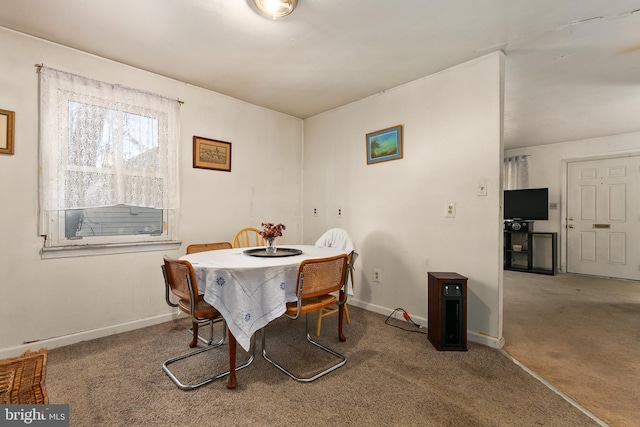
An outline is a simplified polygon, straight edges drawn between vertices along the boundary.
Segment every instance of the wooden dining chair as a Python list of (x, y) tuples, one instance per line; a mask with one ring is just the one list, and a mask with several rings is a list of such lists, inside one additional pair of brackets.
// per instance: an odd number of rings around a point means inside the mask
[[(334, 228), (327, 231), (316, 241), (315, 245), (319, 247), (328, 247), (342, 249), (349, 253), (349, 276), (352, 290), (354, 285), (354, 273), (355, 271), (353, 266), (359, 254), (355, 250), (355, 245), (346, 230), (339, 228)], [(316, 324), (316, 336), (320, 336), (322, 323), (323, 318), (335, 314), (339, 312), (339, 308), (335, 303), (334, 305), (318, 310), (318, 314)], [(347, 304), (344, 304), (344, 314), (347, 324), (350, 324), (350, 318)]]
[(266, 244), (265, 239), (259, 234), (260, 230), (256, 228), (251, 227), (247, 227), (242, 229), (235, 234), (233, 241), (233, 248), (251, 247), (260, 246), (265, 246)]
[[(268, 355), (266, 348), (266, 328), (263, 329), (262, 342), (262, 352), (265, 359), (295, 380), (303, 382), (310, 382), (346, 364), (346, 357), (312, 339), (308, 329), (308, 313), (333, 305), (337, 302), (343, 304), (346, 300), (346, 291), (339, 294), (345, 298), (339, 302), (333, 293), (344, 289), (348, 270), (348, 255), (343, 254), (333, 257), (303, 260), (298, 268), (298, 278), (296, 288), (297, 302), (288, 303), (284, 315), (292, 319), (298, 319), (301, 314), (305, 314), (305, 326), (306, 338), (308, 342), (334, 356), (339, 360), (329, 367), (311, 376), (305, 377), (296, 375)], [(290, 357), (297, 357), (294, 353)]]
[(213, 250), (225, 249), (229, 249), (233, 248), (232, 244), (228, 242), (215, 242), (217, 243), (212, 243), (192, 244), (186, 247), (186, 253), (189, 254)]
[[(211, 342), (212, 340), (214, 323), (223, 323), (222, 336), (218, 342), (198, 349), (194, 351), (171, 358), (163, 363), (163, 370), (180, 389), (187, 390), (199, 387), (229, 374), (228, 370), (206, 378), (196, 383), (186, 384), (179, 380), (175, 374), (169, 369), (169, 365), (198, 354), (218, 347), (223, 344), (226, 333), (226, 325), (223, 318), (217, 310), (205, 301), (198, 291), (198, 287), (193, 267), (189, 261), (174, 259), (164, 255), (162, 269), (166, 287), (166, 303), (172, 307), (177, 307), (192, 319), (193, 337), (189, 345), (190, 349), (196, 347), (198, 342), (198, 326), (205, 323), (211, 323)], [(250, 360), (246, 363), (236, 368), (236, 370), (241, 369), (251, 363), (253, 359), (252, 354)], [(179, 299), (177, 303), (171, 302), (171, 294)]]
[[(337, 303), (336, 303), (318, 310), (318, 314), (316, 322), (316, 336), (320, 336), (321, 332), (322, 320), (325, 317), (335, 314), (339, 312), (339, 307)], [(354, 283), (354, 271), (353, 264), (358, 257), (357, 253), (352, 251), (348, 256), (348, 279), (350, 282), (353, 289)], [(348, 308), (348, 305), (345, 303), (343, 307), (345, 319), (348, 325), (350, 324), (350, 320)]]

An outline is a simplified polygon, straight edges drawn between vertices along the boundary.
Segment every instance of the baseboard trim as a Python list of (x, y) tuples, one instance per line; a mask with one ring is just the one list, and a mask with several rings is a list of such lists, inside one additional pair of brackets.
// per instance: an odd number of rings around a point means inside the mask
[[(500, 349), (504, 346), (504, 338), (499, 338), (473, 331), (467, 331), (467, 340), (476, 343), (493, 348)], [(348, 304), (370, 311), (389, 316), (395, 310), (389, 308), (352, 299), (348, 299)], [(428, 320), (422, 317), (412, 316), (412, 319), (421, 325), (428, 327)], [(403, 317), (401, 313), (395, 313), (394, 317), (403, 321)]]
[[(18, 346), (8, 348), (0, 350), (0, 359), (20, 356), (27, 350), (36, 351), (42, 348), (52, 349), (85, 341), (134, 330), (173, 320), (180, 317), (180, 312), (176, 313), (170, 313), (96, 329), (38, 341)], [(467, 340), (473, 342), (494, 348), (501, 349), (504, 344), (504, 339), (490, 336), (474, 331), (467, 331)], [(395, 310), (373, 304), (366, 303), (353, 299), (349, 299), (348, 304), (370, 311), (387, 316)], [(412, 319), (420, 325), (427, 326), (428, 320), (425, 318), (412, 315)], [(395, 317), (400, 320), (404, 320), (401, 313), (396, 313)]]
[(504, 345), (504, 338), (499, 338), (472, 331), (467, 331), (467, 337), (468, 341), (474, 342), (480, 344), (493, 348), (497, 349), (501, 349)]
[(169, 313), (142, 319), (132, 321), (110, 326), (47, 339), (41, 340), (18, 346), (7, 348), (0, 351), (0, 359), (15, 357), (22, 355), (26, 350), (37, 351), (41, 348), (52, 349), (107, 336), (130, 331), (173, 320), (180, 317), (180, 314), (174, 313)]

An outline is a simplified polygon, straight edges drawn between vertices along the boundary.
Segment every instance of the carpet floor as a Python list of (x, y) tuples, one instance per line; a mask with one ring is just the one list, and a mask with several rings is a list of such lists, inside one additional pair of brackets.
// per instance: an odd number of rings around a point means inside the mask
[(640, 283), (636, 282), (569, 274), (551, 276), (505, 271), (504, 280), (504, 350), (537, 374), (611, 426), (622, 427), (640, 426)]
[[(440, 352), (435, 350), (422, 329), (417, 329), (406, 322), (393, 319), (387, 324), (385, 316), (350, 306), (351, 324), (344, 327), (348, 340), (341, 344), (337, 339), (336, 315), (324, 319), (321, 341), (347, 356), (346, 365), (311, 383), (298, 383), (267, 363), (258, 350), (253, 364), (238, 373), (238, 389), (226, 390), (224, 378), (192, 391), (180, 391), (160, 368), (164, 360), (188, 350), (187, 322), (181, 320), (50, 350), (48, 366), (47, 385), (51, 403), (69, 403), (71, 425), (76, 426), (215, 426), (265, 426), (299, 424), (314, 426), (594, 426), (598, 424), (518, 366), (498, 350), (472, 343), (466, 352)], [(282, 317), (267, 326), (267, 346), (272, 356), (298, 372), (326, 366), (328, 362), (318, 351), (309, 350), (304, 335), (305, 320), (291, 321)], [(175, 366), (175, 371), (185, 379), (213, 372), (226, 366), (228, 348), (224, 346), (184, 361), (183, 366)], [(247, 355), (239, 350), (238, 361)]]

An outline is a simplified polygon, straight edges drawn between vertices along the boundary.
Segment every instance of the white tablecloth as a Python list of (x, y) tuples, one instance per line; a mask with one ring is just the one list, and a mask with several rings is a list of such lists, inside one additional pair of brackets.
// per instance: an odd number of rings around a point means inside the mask
[(301, 260), (328, 257), (346, 253), (344, 250), (310, 245), (284, 245), (288, 248), (302, 249), (303, 253), (295, 256), (281, 257), (256, 257), (247, 255), (242, 252), (250, 248), (227, 249), (203, 252), (186, 255), (180, 258), (192, 262), (200, 293), (204, 293), (204, 300), (216, 308), (225, 319), (230, 330), (243, 348), (249, 350), (252, 335), (271, 321), (281, 316), (286, 311), (286, 303), (296, 300), (295, 292), (298, 268)]

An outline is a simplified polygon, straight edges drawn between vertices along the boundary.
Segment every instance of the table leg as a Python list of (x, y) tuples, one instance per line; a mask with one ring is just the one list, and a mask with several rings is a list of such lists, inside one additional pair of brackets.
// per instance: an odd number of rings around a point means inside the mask
[[(346, 341), (346, 337), (343, 332), (343, 326), (344, 308), (344, 304), (339, 304), (338, 311), (338, 326), (339, 340), (342, 342)], [(345, 291), (340, 291), (340, 300), (343, 301), (343, 292)]]
[(227, 389), (235, 389), (237, 385), (236, 372), (236, 341), (235, 337), (229, 329), (228, 334), (229, 356), (229, 375), (227, 381)]

